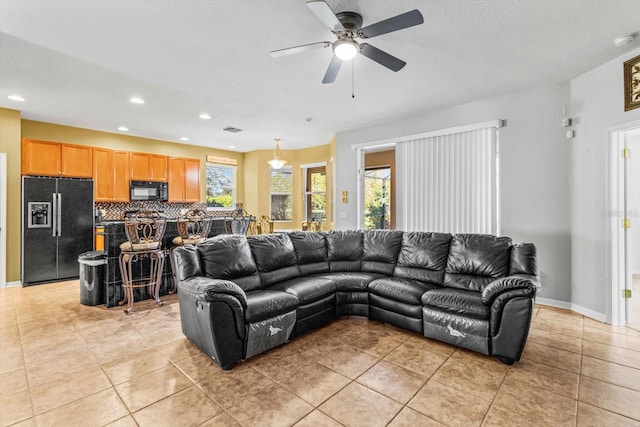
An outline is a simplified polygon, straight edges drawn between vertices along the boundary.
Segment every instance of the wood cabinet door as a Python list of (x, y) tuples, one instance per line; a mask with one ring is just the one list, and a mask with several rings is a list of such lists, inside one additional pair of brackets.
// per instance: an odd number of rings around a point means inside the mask
[(129, 202), (130, 192), (130, 181), (129, 152), (125, 151), (113, 151), (113, 187), (112, 200), (115, 202)]
[(149, 180), (156, 181), (167, 181), (168, 177), (167, 168), (167, 156), (160, 155), (150, 154), (150, 169)]
[(129, 157), (130, 165), (130, 180), (139, 180), (146, 181), (150, 179), (150, 155), (146, 153), (141, 153), (131, 152)]
[(60, 143), (26, 139), (22, 139), (21, 146), (21, 173), (25, 175), (36, 175), (59, 176), (61, 172), (60, 153)]
[(105, 202), (112, 201), (113, 195), (113, 170), (114, 166), (113, 159), (113, 151), (109, 149), (99, 148), (93, 148), (94, 168), (93, 174), (94, 184), (94, 198), (96, 202)]
[(186, 202), (200, 202), (200, 196), (201, 192), (200, 185), (200, 161), (197, 159), (184, 159), (185, 170), (184, 174), (185, 192), (184, 197)]
[(169, 192), (169, 202), (184, 202), (184, 194), (185, 178), (184, 180), (185, 166), (184, 159), (180, 158), (168, 158), (168, 164), (169, 178), (168, 182)]
[(61, 175), (64, 176), (71, 177), (92, 178), (93, 174), (93, 148), (90, 146), (82, 146), (67, 144), (61, 144), (60, 149)]

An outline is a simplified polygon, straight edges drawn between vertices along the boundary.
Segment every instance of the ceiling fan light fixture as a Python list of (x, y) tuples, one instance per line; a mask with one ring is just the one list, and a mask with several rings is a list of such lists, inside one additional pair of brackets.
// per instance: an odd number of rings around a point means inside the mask
[(282, 168), (287, 162), (284, 160), (280, 159), (281, 152), (280, 147), (280, 139), (276, 137), (275, 142), (274, 155), (274, 159), (268, 161), (268, 163), (273, 169), (278, 170)]
[(333, 43), (333, 50), (335, 55), (341, 60), (346, 61), (353, 59), (357, 54), (359, 50), (359, 46), (357, 42), (351, 39), (340, 39)]

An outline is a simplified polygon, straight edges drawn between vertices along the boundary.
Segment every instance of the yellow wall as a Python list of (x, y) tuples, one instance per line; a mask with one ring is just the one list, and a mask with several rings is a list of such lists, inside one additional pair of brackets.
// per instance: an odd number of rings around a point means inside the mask
[(0, 151), (7, 154), (7, 224), (6, 228), (7, 238), (6, 264), (7, 274), (6, 278), (7, 282), (20, 281), (21, 233), (21, 180), (20, 167), (21, 163), (20, 142), (20, 111), (0, 108)]
[[(270, 216), (270, 197), (269, 186), (270, 178), (268, 161), (274, 157), (274, 150), (258, 150), (251, 152), (245, 153), (244, 161), (245, 171), (244, 207), (249, 213), (258, 217), (263, 215)], [(293, 217), (291, 222), (276, 222), (274, 226), (275, 230), (301, 230), (304, 214), (303, 193), (304, 189), (301, 165), (322, 162), (328, 163), (331, 156), (331, 143), (299, 150), (282, 150), (281, 158), (287, 161), (287, 165), (292, 167), (293, 191)], [(329, 179), (327, 185), (327, 201), (331, 200)], [(330, 203), (327, 203), (327, 218), (331, 218)], [(322, 229), (331, 229), (330, 221)]]
[(212, 155), (236, 159), (238, 163), (237, 186), (237, 200), (242, 201), (244, 196), (242, 191), (244, 187), (243, 166), (243, 154), (235, 152), (144, 138), (59, 125), (27, 120), (22, 120), (22, 138), (34, 139), (100, 147), (117, 150), (134, 151), (178, 157), (195, 158), (200, 159), (201, 163), (200, 179), (201, 185), (201, 201), (206, 200), (206, 155)]

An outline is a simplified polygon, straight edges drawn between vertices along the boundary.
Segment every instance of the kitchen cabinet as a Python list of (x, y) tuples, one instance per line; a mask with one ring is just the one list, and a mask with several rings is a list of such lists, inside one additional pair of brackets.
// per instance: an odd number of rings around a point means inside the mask
[(96, 226), (95, 229), (95, 245), (94, 250), (99, 251), (104, 251), (104, 245), (105, 227), (103, 226)]
[(130, 155), (130, 179), (134, 180), (149, 181), (167, 181), (168, 176), (167, 171), (167, 156), (145, 153), (132, 152)]
[(169, 158), (168, 162), (169, 180), (169, 202), (200, 202), (200, 162), (198, 159), (178, 158)]
[(21, 150), (21, 169), (23, 175), (33, 175), (56, 176), (86, 178), (91, 178), (93, 174), (93, 151), (92, 147), (45, 141), (26, 139), (22, 139)]
[(94, 193), (95, 201), (100, 202), (129, 202), (129, 153), (125, 151), (116, 151), (108, 149), (94, 147), (94, 171), (93, 175), (95, 192)]

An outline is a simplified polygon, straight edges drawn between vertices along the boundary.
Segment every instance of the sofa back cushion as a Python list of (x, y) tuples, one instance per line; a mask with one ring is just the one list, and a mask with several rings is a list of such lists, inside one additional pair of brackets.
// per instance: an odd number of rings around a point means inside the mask
[(444, 278), (450, 244), (452, 238), (451, 234), (445, 233), (421, 232), (404, 232), (402, 238), (401, 249), (398, 257), (398, 261), (394, 272), (394, 276), (411, 279), (442, 286), (444, 282)]
[(444, 284), (448, 287), (481, 291), (487, 285), (496, 278), (507, 276), (509, 272), (511, 255), (511, 239), (507, 237), (498, 237), (490, 235), (476, 234), (458, 234), (452, 237), (446, 270)]
[(511, 252), (511, 257), (509, 275), (520, 274), (525, 274), (537, 276), (536, 248), (534, 244), (530, 243), (518, 243), (512, 245)]
[(402, 242), (403, 231), (394, 230), (369, 230), (364, 232), (364, 252), (362, 266), (362, 272), (371, 272), (392, 275), (395, 267)]
[(300, 271), (298, 267), (296, 254), (292, 242), (287, 234), (280, 233), (276, 234), (272, 234), (251, 236), (247, 239), (251, 248), (252, 253), (259, 272), (262, 286), (264, 288), (276, 283), (300, 276)]
[(253, 259), (250, 247), (245, 236), (234, 234), (232, 235), (219, 235), (209, 239), (204, 242), (196, 246), (200, 257), (201, 265), (204, 275), (208, 277), (233, 281), (245, 291), (255, 290), (261, 288), (257, 267)]
[(361, 271), (363, 254), (363, 231), (331, 231), (326, 233), (327, 247), (330, 271), (336, 272)]
[(289, 237), (293, 244), (295, 251), (300, 272), (303, 276), (329, 272), (329, 267), (326, 238), (324, 233), (308, 232), (291, 232)]

